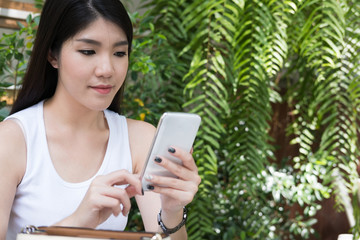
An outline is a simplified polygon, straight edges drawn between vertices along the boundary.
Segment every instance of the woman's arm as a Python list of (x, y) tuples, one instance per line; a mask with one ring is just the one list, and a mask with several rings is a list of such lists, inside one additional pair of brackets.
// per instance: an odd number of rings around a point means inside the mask
[[(167, 169), (179, 178), (178, 179), (158, 176), (152, 176), (147, 180), (153, 183), (153, 190), (145, 192), (144, 196), (137, 196), (136, 198), (142, 217), (145, 226), (145, 230), (150, 231), (163, 231), (158, 225), (157, 217), (161, 208), (161, 220), (168, 229), (174, 228), (180, 224), (183, 218), (183, 207), (190, 203), (193, 199), (198, 189), (201, 180), (200, 179), (196, 165), (191, 153), (185, 152), (181, 149), (174, 149), (174, 152), (170, 151), (171, 154), (182, 160), (183, 166), (177, 164), (167, 159), (162, 157), (160, 162), (155, 162)], [(134, 173), (141, 173), (142, 168), (146, 159), (155, 131), (154, 127), (141, 122), (134, 122), (128, 121), (129, 127), (130, 144), (134, 165)], [(178, 231), (171, 235), (171, 239), (187, 239), (187, 235), (185, 227), (181, 227)], [(159, 187), (165, 185), (168, 187)]]
[[(182, 222), (184, 214), (184, 207), (192, 201), (198, 190), (198, 186), (201, 181), (196, 165), (191, 153), (183, 151), (182, 149), (176, 148), (172, 148), (176, 151), (168, 151), (174, 156), (182, 160), (183, 165), (179, 165), (167, 159), (162, 157), (160, 161), (155, 163), (165, 168), (178, 177), (178, 178), (155, 176), (151, 176), (146, 180), (151, 182), (153, 186), (152, 192), (160, 194), (161, 204), (161, 220), (168, 230), (177, 227)], [(180, 229), (171, 235), (171, 239), (187, 239), (187, 235), (185, 227), (181, 227)], [(159, 187), (165, 185), (168, 187)]]
[(7, 231), (9, 218), (13, 202), (17, 187), (21, 180), (25, 172), (26, 166), (26, 145), (23, 133), (19, 125), (14, 121), (8, 120), (0, 123), (0, 238), (1, 240), (5, 239), (6, 233)]
[[(145, 163), (146, 158), (156, 131), (155, 127), (148, 123), (129, 119), (127, 120), (129, 132), (129, 137), (131, 153), (133, 164), (133, 173), (137, 174), (141, 174), (142, 169)], [(157, 221), (157, 214), (161, 208), (160, 195), (152, 192), (146, 191), (143, 196), (135, 196), (143, 221), (144, 225), (146, 231), (155, 232), (159, 232)]]

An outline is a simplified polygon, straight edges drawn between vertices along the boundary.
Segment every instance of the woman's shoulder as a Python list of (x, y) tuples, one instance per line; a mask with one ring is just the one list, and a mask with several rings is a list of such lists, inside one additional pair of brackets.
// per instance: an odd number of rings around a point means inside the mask
[(109, 118), (114, 119), (112, 120), (118, 123), (123, 122), (125, 121), (127, 125), (129, 131), (129, 135), (135, 135), (136, 138), (138, 132), (142, 132), (145, 134), (149, 132), (151, 134), (153, 134), (155, 129), (153, 125), (144, 121), (137, 120), (126, 117), (125, 116), (113, 111), (106, 109), (104, 112), (106, 117)]
[(26, 145), (24, 135), (22, 130), (20, 126), (16, 121), (12, 120), (6, 120), (1, 122), (0, 123), (0, 153), (1, 151), (0, 158), (0, 168), (5, 165), (10, 173), (12, 168), (14, 174), (19, 175), (20, 180), (24, 172), (26, 167)]
[(1, 155), (7, 154), (15, 155), (23, 150), (25, 150), (26, 147), (24, 134), (21, 127), (17, 121), (12, 119), (9, 119), (4, 121), (0, 122), (0, 149)]
[(134, 144), (141, 145), (145, 144), (150, 145), (155, 133), (156, 129), (153, 125), (144, 121), (136, 120), (127, 118), (128, 131), (130, 140), (134, 140)]
[(1, 122), (0, 123), (0, 147), (4, 145), (10, 145), (14, 143), (14, 141), (24, 140), (24, 136), (22, 130), (20, 126), (16, 121), (12, 119), (8, 119)]
[(148, 132), (148, 131), (152, 134), (156, 133), (155, 132), (155, 127), (151, 124), (147, 122), (139, 120), (132, 119), (128, 118), (126, 118), (129, 129), (130, 127), (133, 130), (145, 131)]
[(134, 165), (134, 173), (139, 173), (144, 163), (146, 158), (154, 136), (157, 129), (151, 124), (143, 121), (131, 119), (127, 118), (128, 131), (130, 144), (131, 153)]

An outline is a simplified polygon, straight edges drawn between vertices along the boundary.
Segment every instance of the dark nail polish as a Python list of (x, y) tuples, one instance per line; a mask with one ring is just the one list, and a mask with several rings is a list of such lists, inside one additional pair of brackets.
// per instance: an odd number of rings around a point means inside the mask
[(154, 190), (154, 186), (150, 185), (147, 185), (148, 190)]
[(162, 159), (158, 157), (156, 157), (155, 160), (157, 163), (161, 163), (162, 161)]
[(167, 150), (171, 153), (175, 153), (175, 149), (171, 147)]
[(142, 196), (144, 196), (144, 189), (142, 187), (141, 192), (142, 190)]

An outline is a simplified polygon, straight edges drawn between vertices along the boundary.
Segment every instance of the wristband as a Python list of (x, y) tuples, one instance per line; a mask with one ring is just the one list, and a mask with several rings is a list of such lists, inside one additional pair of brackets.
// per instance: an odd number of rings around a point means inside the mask
[(167, 228), (164, 224), (161, 218), (161, 214), (162, 210), (161, 209), (158, 215), (158, 223), (163, 231), (164, 233), (169, 235), (174, 233), (178, 231), (181, 227), (185, 225), (187, 218), (187, 211), (186, 207), (183, 207), (183, 218), (182, 220), (176, 227), (172, 228)]

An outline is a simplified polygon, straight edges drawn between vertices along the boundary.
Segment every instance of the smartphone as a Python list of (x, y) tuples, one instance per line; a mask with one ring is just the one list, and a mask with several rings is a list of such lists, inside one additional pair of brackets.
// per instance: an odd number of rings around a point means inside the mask
[(168, 152), (169, 147), (174, 146), (172, 147), (180, 148), (186, 151), (190, 152), (197, 134), (201, 122), (201, 118), (198, 114), (179, 112), (165, 112), (161, 117), (157, 126), (157, 129), (146, 161), (141, 174), (142, 187), (144, 191), (148, 190), (148, 186), (150, 183), (146, 181), (145, 176), (148, 175), (156, 175), (170, 177), (177, 177), (170, 172), (153, 161), (157, 156), (164, 157), (181, 165), (182, 163), (180, 159), (173, 156)]

